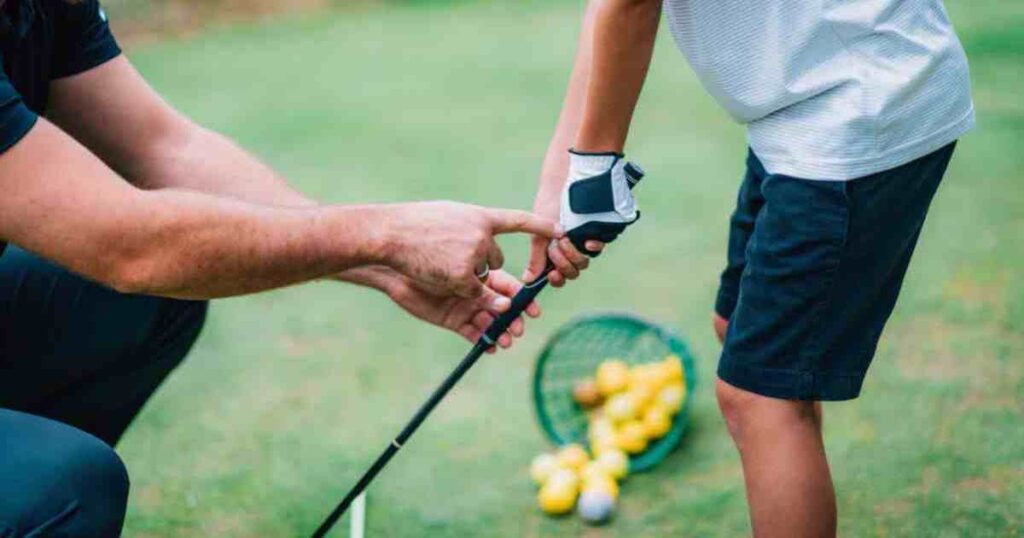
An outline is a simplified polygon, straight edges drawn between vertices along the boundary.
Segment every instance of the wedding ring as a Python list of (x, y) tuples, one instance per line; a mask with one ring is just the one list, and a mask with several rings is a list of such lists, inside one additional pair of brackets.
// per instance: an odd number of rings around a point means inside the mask
[(485, 263), (482, 267), (476, 271), (476, 277), (482, 282), (486, 282), (488, 278), (490, 270), (489, 265)]

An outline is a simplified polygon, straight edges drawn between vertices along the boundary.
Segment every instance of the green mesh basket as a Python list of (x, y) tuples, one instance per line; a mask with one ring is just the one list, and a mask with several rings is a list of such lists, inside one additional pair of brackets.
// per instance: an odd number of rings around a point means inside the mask
[(672, 353), (679, 357), (685, 373), (687, 391), (683, 406), (674, 419), (670, 431), (663, 437), (651, 443), (645, 451), (630, 458), (630, 472), (641, 472), (649, 469), (665, 458), (678, 444), (687, 429), (690, 404), (693, 397), (696, 379), (693, 356), (680, 337), (658, 325), (631, 314), (621, 313), (605, 313), (582, 316), (573, 320), (563, 327), (546, 343), (536, 363), (533, 382), (533, 397), (538, 420), (546, 436), (557, 445), (573, 443), (587, 444), (587, 414), (573, 401), (572, 392), (575, 383), (585, 377), (593, 376), (599, 364), (609, 358), (618, 358), (631, 365), (661, 360)]

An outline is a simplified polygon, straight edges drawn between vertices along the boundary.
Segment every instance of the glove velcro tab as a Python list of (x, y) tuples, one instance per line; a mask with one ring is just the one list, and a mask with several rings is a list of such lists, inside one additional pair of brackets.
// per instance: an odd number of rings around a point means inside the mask
[(643, 171), (637, 166), (623, 160), (624, 156), (617, 153), (583, 153), (570, 150), (570, 164), (568, 182), (562, 194), (560, 221), (569, 239), (578, 250), (591, 256), (599, 254), (584, 247), (587, 240), (596, 240), (608, 244), (640, 217), (631, 191), (643, 176)]
[(612, 187), (611, 170), (602, 174), (575, 182), (569, 186), (569, 201), (572, 212), (580, 214), (588, 214), (615, 211), (615, 202)]

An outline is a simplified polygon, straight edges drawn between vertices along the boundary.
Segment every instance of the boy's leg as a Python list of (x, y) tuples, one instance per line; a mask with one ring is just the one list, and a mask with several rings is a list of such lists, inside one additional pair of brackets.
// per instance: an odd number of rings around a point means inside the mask
[(835, 534), (835, 501), (821, 437), (820, 415), (815, 412), (816, 401), (856, 398), (883, 327), (891, 312), (932, 197), (954, 149), (950, 146), (901, 167), (846, 183), (807, 180), (767, 174), (752, 157), (730, 233), (729, 265), (723, 274), (714, 323), (725, 339), (717, 390), (722, 411), (741, 454), (755, 536), (827, 536)]
[[(728, 327), (728, 319), (724, 318), (715, 311), (712, 315), (712, 327), (720, 344), (724, 344), (726, 334)], [(821, 401), (814, 401), (812, 404), (812, 410), (819, 434), (823, 432), (823, 407)], [(716, 386), (716, 392), (720, 392), (720, 388)]]
[(114, 445), (148, 398), (184, 357), (197, 337), (205, 319), (206, 303), (122, 294), (77, 276), (50, 262), (11, 245), (0, 257), (0, 406), (54, 419), (72, 425)]
[(737, 388), (718, 379), (716, 389), (720, 408), (741, 458), (752, 525), (757, 538), (773, 537), (788, 538), (834, 536), (836, 531), (836, 506), (834, 490), (824, 448), (819, 421), (815, 408), (818, 402), (769, 398)]

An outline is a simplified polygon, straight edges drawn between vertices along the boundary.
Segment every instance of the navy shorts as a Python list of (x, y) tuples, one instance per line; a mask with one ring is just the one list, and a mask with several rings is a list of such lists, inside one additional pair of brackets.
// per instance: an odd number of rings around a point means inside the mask
[(753, 151), (748, 154), (747, 170), (730, 223), (728, 257), (716, 303), (716, 312), (730, 321), (717, 374), (723, 381), (745, 390), (773, 398), (808, 400), (844, 400), (857, 398), (883, 328), (893, 308), (932, 198), (943, 176), (956, 144), (951, 145), (894, 169), (844, 182), (804, 179), (767, 173)]

